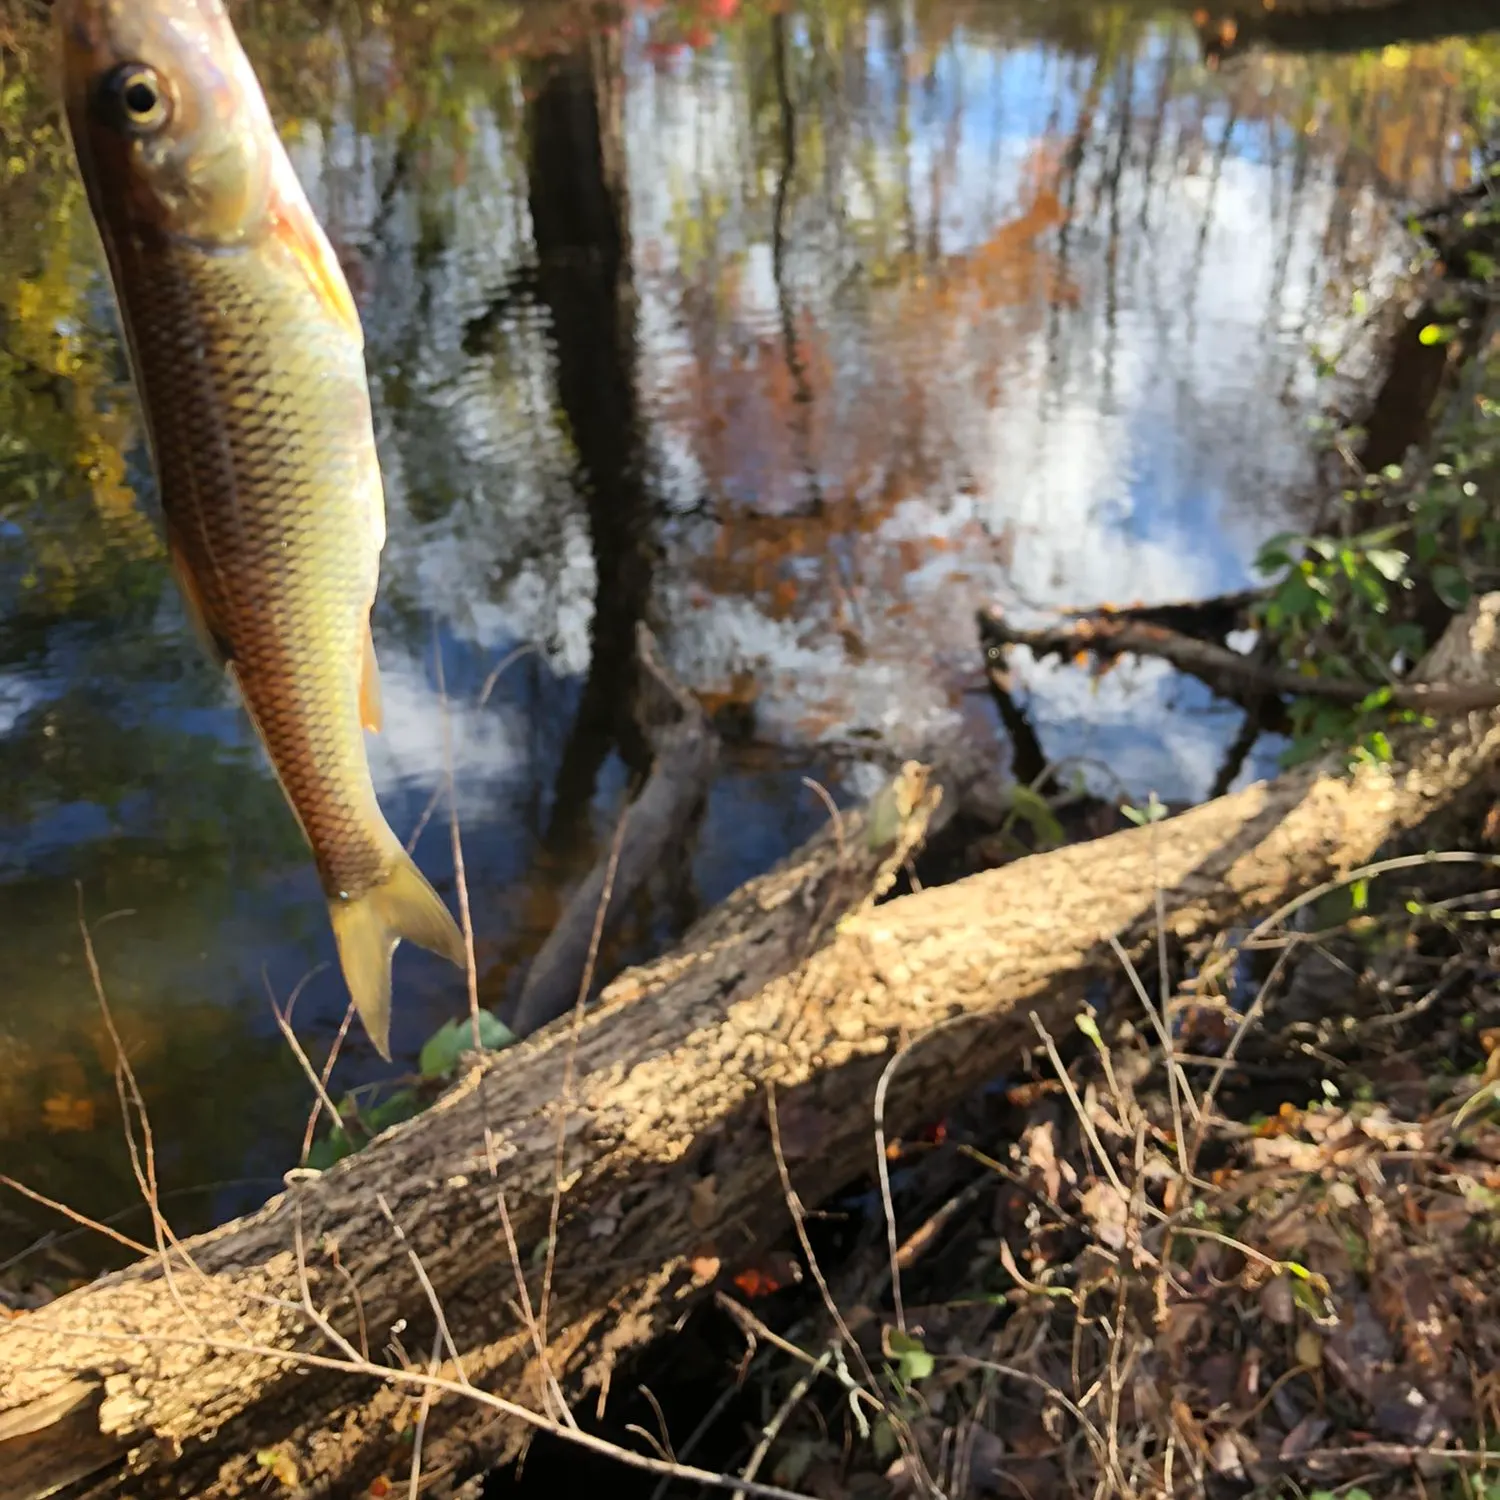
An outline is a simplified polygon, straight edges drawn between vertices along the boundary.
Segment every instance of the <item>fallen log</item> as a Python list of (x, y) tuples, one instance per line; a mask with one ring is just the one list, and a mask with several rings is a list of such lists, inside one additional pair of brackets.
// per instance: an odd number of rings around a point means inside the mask
[[(595, 1011), (479, 1063), (433, 1110), (317, 1177), (297, 1177), (264, 1209), (15, 1319), (0, 1330), (0, 1494), (20, 1500), (43, 1494), (230, 1497), (264, 1493), (268, 1463), (287, 1465), (303, 1493), (347, 1495), (408, 1468), (418, 1403), (399, 1369), (441, 1368), (541, 1412), (590, 1392), (603, 1402), (617, 1358), (669, 1327), (719, 1275), (786, 1228), (783, 1191), (767, 1132), (767, 1091), (774, 1086), (786, 1169), (808, 1205), (873, 1167), (872, 1094), (895, 1049), (909, 1045), (885, 1095), (886, 1130), (904, 1132), (1013, 1064), (1035, 1044), (1032, 1011), (1052, 1028), (1070, 1023), (1092, 977), (1112, 966), (1111, 937), (1139, 953), (1150, 939), (1159, 884), (1171, 933), (1183, 940), (1217, 932), (1382, 853), (1427, 846), (1434, 816), (1477, 823), (1500, 786), (1500, 716), (1489, 712), (1395, 740), (1396, 762), (1340, 776), (1310, 765), (1167, 820), (874, 905), (937, 813), (942, 779), (909, 765), (865, 810), (844, 814), (795, 855), (702, 919), (673, 954), (614, 980)], [(448, 1395), (425, 1409), (424, 1494), (447, 1495), (525, 1442), (524, 1427)], [(1456, 621), (1432, 670), (1450, 682), (1492, 681), (1500, 671), (1500, 594)], [(395, 1383), (348, 1372), (307, 1308), (395, 1372)], [(560, 1210), (550, 1288), (541, 1286), (557, 1168)], [(441, 1304), (452, 1351), (436, 1343), (428, 1289)]]
[(1269, 590), (1262, 587), (1235, 591), (1201, 600), (1175, 601), (1158, 604), (1137, 604), (1066, 611), (1067, 618), (1078, 619), (1096, 615), (1119, 621), (1130, 621), (1160, 626), (1197, 639), (1223, 642), (1232, 632), (1253, 628), (1254, 609), (1268, 597)]
[(1092, 654), (1105, 664), (1125, 654), (1164, 660), (1182, 673), (1195, 677), (1223, 697), (1251, 708), (1269, 695), (1320, 697), (1335, 702), (1357, 705), (1383, 689), (1392, 705), (1432, 714), (1461, 714), (1500, 706), (1500, 687), (1491, 682), (1406, 681), (1379, 685), (1345, 678), (1306, 675), (1165, 627), (1103, 611), (1055, 625), (1028, 628), (1014, 624), (996, 607), (979, 612), (979, 628), (989, 653), (1014, 645), (1024, 646), (1039, 657)]

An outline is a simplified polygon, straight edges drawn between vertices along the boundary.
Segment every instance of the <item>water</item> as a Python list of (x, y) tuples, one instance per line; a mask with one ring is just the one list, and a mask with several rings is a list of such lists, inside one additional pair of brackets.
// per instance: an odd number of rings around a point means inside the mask
[[(376, 632), (387, 715), (372, 761), (393, 827), (413, 831), (452, 764), (485, 1003), (503, 1005), (580, 874), (600, 855), (641, 757), (622, 696), (635, 620), (651, 623), (672, 666), (726, 727), (726, 748), (695, 845), (630, 920), (615, 961), (666, 942), (691, 916), (792, 847), (827, 815), (805, 776), (852, 800), (894, 759), (966, 733), (1005, 749), (979, 675), (973, 611), (1200, 597), (1247, 583), (1258, 543), (1307, 516), (1320, 481), (1309, 418), (1357, 399), (1407, 256), (1402, 213), (1468, 178), (1461, 43), (1356, 58), (1262, 59), (1211, 72), (1186, 19), (1142, 6), (849, 4), (774, 13), (725, 0), (625, 15), (446, 4), (278, 4), (237, 12), (301, 174), (345, 261), (363, 309), (390, 519)], [(137, 1197), (119, 1125), (112, 1045), (90, 983), (78, 917), (86, 911), (112, 1013), (149, 1108), (168, 1211), (184, 1232), (256, 1205), (299, 1156), (310, 1093), (268, 1006), (334, 955), (311, 863), (230, 694), (193, 645), (153, 530), (154, 495), (87, 212), (54, 124), (41, 43), (19, 23), (0, 89), (0, 398), (0, 1161), (37, 1190), (99, 1215)], [(1097, 684), (1073, 667), (1019, 664), (1026, 700), (1048, 753), (1100, 764), (1134, 796), (1202, 797), (1238, 720), (1162, 668), (1122, 667)], [(352, 1032), (333, 1088), (389, 1077), (466, 1001), (452, 969), (402, 950), (392, 1071)], [(326, 1056), (346, 1001), (328, 966), (299, 992), (293, 1024), (315, 1062)], [(11, 1195), (0, 1201), (0, 1262), (60, 1221)], [(421, 864), (452, 901), (454, 860), (443, 803), (416, 845)], [(81, 1273), (107, 1251), (78, 1238), (27, 1263), (40, 1274)], [(1337, 358), (1338, 374), (1320, 381), (1312, 350)], [(1243, 774), (1273, 769), (1268, 745)]]

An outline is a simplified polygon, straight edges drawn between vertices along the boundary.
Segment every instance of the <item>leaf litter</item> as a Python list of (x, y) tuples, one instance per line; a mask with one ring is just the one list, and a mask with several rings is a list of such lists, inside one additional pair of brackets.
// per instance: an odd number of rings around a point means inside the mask
[[(781, 1424), (766, 1472), (814, 1497), (1246, 1496), (1447, 1496), (1500, 1500), (1500, 1109), (1467, 1102), (1500, 1066), (1500, 946), (1486, 925), (1432, 921), (1430, 906), (1408, 900), (1376, 918), (1367, 907), (1291, 939), (1291, 954), (1176, 954), (1182, 978), (1162, 1017), (1179, 1063), (1176, 1109), (1157, 1027), (1124, 980), (1070, 1037), (1033, 1051), (1029, 1069), (907, 1140), (889, 1140), (905, 1326), (897, 1326), (883, 1223), (871, 1231), (869, 1197), (844, 1200), (846, 1227), (824, 1268), (879, 1381), (884, 1417), (869, 1423), (837, 1381), (819, 1380)], [(787, 1343), (808, 1351), (829, 1347), (827, 1312), (803, 1290), (765, 1316)], [(773, 1412), (803, 1365), (778, 1357), (758, 1365), (762, 1406)], [(1268, 972), (1280, 980), (1224, 1061)], [(911, 1451), (896, 1451), (892, 1423), (911, 1435)]]

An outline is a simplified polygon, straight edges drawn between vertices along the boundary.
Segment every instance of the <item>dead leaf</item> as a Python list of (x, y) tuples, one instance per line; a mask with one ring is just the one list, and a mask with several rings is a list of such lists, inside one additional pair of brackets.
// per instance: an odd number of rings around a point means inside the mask
[(1327, 1419), (1310, 1414), (1297, 1423), (1281, 1444), (1278, 1455), (1282, 1462), (1289, 1462), (1303, 1456), (1317, 1446), (1332, 1424)]
[(1244, 1479), (1244, 1470), (1238, 1447), (1231, 1434), (1224, 1432), (1214, 1439), (1208, 1451), (1208, 1463), (1219, 1474), (1232, 1479)]
[(1260, 1390), (1264, 1358), (1261, 1350), (1256, 1345), (1249, 1345), (1241, 1359), (1234, 1387), (1234, 1404), (1241, 1409), (1248, 1409), (1256, 1400)]
[(1250, 1144), (1250, 1155), (1253, 1164), (1258, 1167), (1285, 1166), (1302, 1173), (1313, 1174), (1320, 1172), (1329, 1163), (1329, 1154), (1323, 1146), (1299, 1140), (1284, 1134), (1254, 1139)]
[(1389, 1334), (1365, 1296), (1358, 1296), (1342, 1308), (1338, 1326), (1323, 1347), (1324, 1362), (1348, 1389), (1372, 1404), (1382, 1377), (1388, 1371), (1395, 1352)]
[(1099, 1240), (1109, 1248), (1118, 1250), (1124, 1246), (1129, 1215), (1128, 1201), (1112, 1183), (1101, 1180), (1095, 1182), (1080, 1196), (1079, 1205)]
[(1427, 1445), (1450, 1435), (1449, 1425), (1439, 1407), (1411, 1382), (1398, 1377), (1386, 1379), (1374, 1402), (1374, 1423), (1381, 1432), (1397, 1441), (1417, 1445)]
[(608, 1238), (613, 1236), (618, 1230), (623, 1211), (623, 1196), (617, 1193), (600, 1206), (598, 1214), (589, 1222), (588, 1233), (591, 1238)]
[(1459, 1195), (1436, 1192), (1430, 1195), (1426, 1203), (1422, 1226), (1428, 1231), (1429, 1238), (1445, 1240), (1452, 1239), (1467, 1230), (1476, 1213), (1491, 1209), (1491, 1205), (1487, 1203), (1476, 1193), (1472, 1198), (1469, 1194)]
[(967, 1470), (970, 1484), (984, 1492), (1002, 1492), (1007, 1487), (1003, 1470), (1006, 1454), (1005, 1444), (997, 1435), (979, 1423), (969, 1422), (962, 1427), (959, 1442), (960, 1453), (967, 1447)]
[(1061, 1082), (1054, 1079), (1016, 1085), (1006, 1091), (1005, 1098), (1007, 1103), (1016, 1108), (1023, 1109), (1029, 1108), (1045, 1095), (1063, 1093)]
[(1055, 1202), (1059, 1199), (1062, 1183), (1062, 1175), (1056, 1148), (1055, 1121), (1049, 1117), (1030, 1125), (1023, 1131), (1020, 1142), (1023, 1155), (1036, 1173), (1040, 1174), (1041, 1184), (1047, 1196)]
[(1317, 1369), (1321, 1367), (1323, 1356), (1323, 1340), (1317, 1332), (1310, 1328), (1304, 1328), (1298, 1332), (1295, 1344), (1295, 1357), (1299, 1366), (1310, 1369)]
[(1202, 1302), (1179, 1302), (1168, 1308), (1165, 1323), (1159, 1328), (1158, 1342), (1172, 1357), (1177, 1358), (1182, 1354), (1193, 1332), (1205, 1319), (1208, 1310)]
[(746, 1297), (755, 1298), (768, 1296), (788, 1286), (799, 1284), (802, 1279), (802, 1267), (796, 1257), (785, 1251), (771, 1251), (754, 1264), (745, 1267), (732, 1278), (735, 1285)]
[(1454, 1332), (1446, 1301), (1431, 1278), (1419, 1267), (1401, 1266), (1377, 1277), (1375, 1286), (1381, 1312), (1387, 1324), (1400, 1338), (1407, 1353), (1423, 1371), (1433, 1373), (1447, 1367), (1452, 1351)]
[(694, 1228), (704, 1230), (713, 1224), (717, 1216), (716, 1177), (712, 1172), (692, 1183), (690, 1195), (689, 1219)]
[(1209, 1447), (1202, 1426), (1185, 1401), (1174, 1396), (1170, 1405), (1172, 1421), (1182, 1441), (1195, 1451), (1199, 1456), (1208, 1457)]
[(42, 1119), (44, 1127), (51, 1133), (78, 1132), (91, 1131), (95, 1125), (95, 1106), (92, 1098), (63, 1092), (46, 1099), (43, 1104)]
[(1273, 1278), (1262, 1288), (1259, 1299), (1262, 1315), (1274, 1325), (1289, 1326), (1295, 1319), (1295, 1303), (1289, 1276), (1284, 1273)]

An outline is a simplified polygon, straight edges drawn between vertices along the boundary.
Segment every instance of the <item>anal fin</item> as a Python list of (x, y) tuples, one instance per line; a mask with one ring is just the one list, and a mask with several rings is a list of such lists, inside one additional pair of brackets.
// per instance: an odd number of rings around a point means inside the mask
[(379, 733), (383, 727), (383, 710), (378, 666), (371, 628), (368, 621), (362, 651), (359, 701), (362, 726), (369, 731)]

